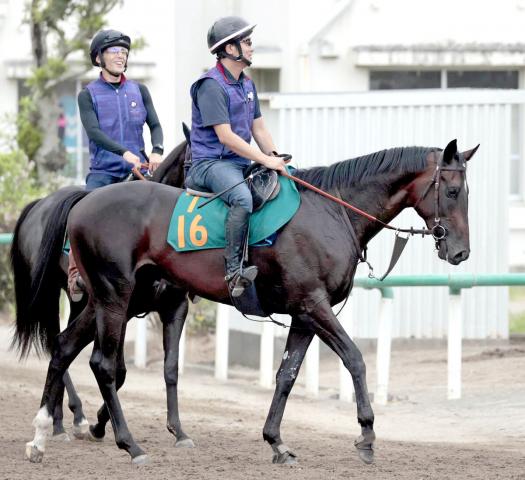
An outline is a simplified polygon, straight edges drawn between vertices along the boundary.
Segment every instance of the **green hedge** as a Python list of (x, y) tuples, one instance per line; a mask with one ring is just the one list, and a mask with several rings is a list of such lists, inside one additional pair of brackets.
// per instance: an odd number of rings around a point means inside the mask
[[(46, 189), (37, 184), (33, 170), (33, 164), (28, 161), (24, 153), (18, 149), (7, 153), (0, 153), (0, 206), (0, 232), (8, 233), (13, 231), (17, 219), (24, 206), (31, 201), (47, 194)], [(7, 310), (12, 309), (14, 298), (13, 283), (9, 258), (10, 245), (0, 245), (0, 310)]]

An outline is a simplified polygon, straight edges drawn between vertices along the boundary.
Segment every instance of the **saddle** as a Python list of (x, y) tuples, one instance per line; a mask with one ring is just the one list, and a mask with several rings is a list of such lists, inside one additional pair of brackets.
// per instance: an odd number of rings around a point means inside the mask
[[(251, 193), (253, 201), (253, 211), (258, 211), (269, 201), (275, 198), (278, 194), (280, 190), (280, 185), (278, 179), (278, 175), (276, 171), (267, 168), (254, 162), (247, 170), (244, 176)], [(211, 191), (198, 190), (186, 187), (187, 194), (209, 198), (215, 196)]]

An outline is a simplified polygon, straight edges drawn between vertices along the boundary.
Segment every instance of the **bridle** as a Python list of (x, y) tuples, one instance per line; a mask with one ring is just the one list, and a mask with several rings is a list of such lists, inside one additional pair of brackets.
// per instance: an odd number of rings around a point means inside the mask
[(458, 152), (459, 160), (463, 166), (459, 167), (447, 167), (443, 166), (443, 152), (441, 152), (435, 168), (433, 176), (430, 182), (414, 206), (415, 210), (420, 203), (428, 194), (432, 187), (434, 187), (434, 226), (430, 229), (415, 233), (421, 233), (422, 235), (431, 234), (436, 242), (436, 248), (439, 248), (439, 242), (446, 239), (448, 232), (447, 228), (441, 224), (441, 219), (439, 211), (440, 200), (441, 171), (449, 171), (462, 172), (464, 175), (464, 179), (465, 187), (468, 193), (468, 188), (466, 176), (466, 162), (463, 157), (462, 153)]

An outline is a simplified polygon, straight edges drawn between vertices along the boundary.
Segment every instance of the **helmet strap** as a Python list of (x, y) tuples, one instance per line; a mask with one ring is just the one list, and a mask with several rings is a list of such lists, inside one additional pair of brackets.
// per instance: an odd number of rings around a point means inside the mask
[(237, 62), (244, 62), (247, 67), (251, 67), (252, 62), (245, 58), (242, 52), (242, 48), (239, 39), (238, 39), (231, 43), (236, 46), (236, 47), (240, 55), (236, 56), (229, 54), (224, 50), (220, 52), (220, 56), (224, 58), (228, 58)]

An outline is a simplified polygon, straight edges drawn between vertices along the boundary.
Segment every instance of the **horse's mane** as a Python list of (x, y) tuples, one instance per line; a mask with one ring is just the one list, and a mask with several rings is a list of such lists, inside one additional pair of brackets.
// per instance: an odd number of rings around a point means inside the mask
[(179, 158), (182, 154), (182, 160), (184, 160), (184, 154), (186, 147), (188, 141), (184, 140), (169, 153), (156, 170), (153, 175), (152, 180), (156, 182), (162, 183), (161, 180), (172, 167), (173, 165)]
[[(426, 159), (429, 153), (439, 150), (435, 148), (421, 147), (398, 147), (380, 151), (351, 159), (338, 162), (329, 166), (315, 167), (297, 170), (294, 175), (320, 188), (328, 189), (356, 183), (376, 175), (392, 172), (403, 173), (417, 172), (423, 170), (426, 166)], [(301, 191), (304, 187), (297, 185)]]

